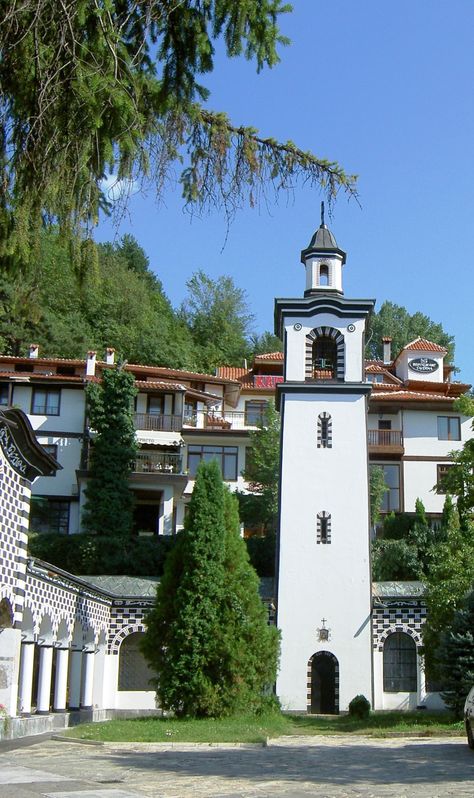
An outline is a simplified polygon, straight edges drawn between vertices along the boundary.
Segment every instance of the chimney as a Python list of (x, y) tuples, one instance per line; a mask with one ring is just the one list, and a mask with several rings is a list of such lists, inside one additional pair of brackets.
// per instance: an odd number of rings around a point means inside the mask
[(88, 351), (86, 361), (86, 376), (90, 377), (95, 376), (96, 362), (96, 351)]
[(392, 338), (390, 337), (382, 337), (383, 349), (383, 360), (384, 364), (389, 365), (392, 361), (391, 352), (391, 348)]
[(106, 361), (107, 365), (114, 365), (115, 359), (115, 349), (110, 347), (109, 346), (106, 350)]
[(29, 358), (33, 359), (38, 358), (39, 352), (39, 345), (37, 344), (30, 344), (29, 349)]

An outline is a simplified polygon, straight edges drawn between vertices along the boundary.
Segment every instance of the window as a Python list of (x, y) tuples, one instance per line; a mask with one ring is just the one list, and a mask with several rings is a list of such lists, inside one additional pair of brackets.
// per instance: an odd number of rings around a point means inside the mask
[(438, 440), (461, 440), (460, 429), (460, 417), (438, 416), (437, 420), (438, 432)]
[(31, 409), (31, 414), (50, 415), (54, 415), (58, 416), (60, 413), (60, 389), (44, 389), (34, 388), (33, 391)]
[(383, 658), (383, 679), (385, 692), (416, 692), (417, 688), (417, 663), (416, 646), (414, 641), (408, 634), (401, 632), (395, 632), (387, 637), (384, 645)]
[(453, 468), (453, 464), (437, 464), (437, 473), (436, 492), (439, 494), (443, 494), (448, 493), (443, 483), (450, 469)]
[(374, 374), (370, 373), (366, 375), (367, 377), (367, 381), (377, 383), (383, 383), (384, 379), (383, 375), (381, 374)]
[(36, 496), (31, 498), (30, 523), (30, 528), (35, 532), (54, 532), (64, 534), (68, 534), (69, 528), (69, 521), (70, 501)]
[(238, 447), (227, 446), (197, 445), (188, 445), (188, 470), (191, 477), (195, 476), (199, 463), (202, 461), (208, 462), (212, 460), (217, 460), (224, 480), (233, 481), (237, 479), (237, 469)]
[(313, 376), (323, 378), (333, 378), (335, 374), (337, 355), (337, 345), (334, 338), (323, 336), (315, 339), (313, 346)]
[(144, 636), (144, 632), (136, 632), (127, 636), (121, 644), (119, 652), (119, 664), (118, 691), (148, 691), (154, 689), (150, 682), (155, 676), (144, 657), (140, 649), (140, 642)]
[(148, 414), (163, 414), (164, 410), (164, 395), (159, 395), (157, 396), (148, 396)]
[(265, 422), (268, 403), (267, 401), (252, 400), (245, 402), (245, 426), (262, 426)]
[(317, 544), (331, 544), (331, 515), (325, 511), (320, 511), (317, 516)]
[(9, 387), (8, 383), (0, 383), (0, 406), (8, 406), (9, 402)]
[(378, 425), (378, 429), (381, 430), (391, 430), (392, 426), (392, 424), (391, 420), (380, 420), (379, 418)]
[(387, 490), (384, 494), (381, 509), (381, 513), (396, 512), (400, 511), (400, 469), (398, 465), (376, 463), (377, 467), (381, 468), (384, 474), (385, 483)]
[(319, 279), (319, 285), (322, 286), (329, 286), (329, 268), (327, 265), (323, 264), (320, 266)]
[(332, 420), (330, 414), (323, 412), (318, 417), (318, 423), (317, 446), (319, 448), (332, 448)]

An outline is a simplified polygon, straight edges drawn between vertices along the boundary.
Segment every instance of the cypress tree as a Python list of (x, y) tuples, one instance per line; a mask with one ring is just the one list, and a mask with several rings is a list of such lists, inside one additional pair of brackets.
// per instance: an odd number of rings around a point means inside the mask
[(86, 503), (83, 516), (83, 525), (87, 532), (104, 535), (113, 535), (124, 540), (131, 535), (133, 520), (133, 496), (129, 488), (128, 480), (137, 448), (133, 418), (133, 399), (135, 392), (133, 375), (117, 367), (104, 371), (101, 384), (93, 383), (87, 386), (88, 415), (91, 427), (97, 433), (91, 451), (88, 485), (86, 489)]
[(157, 675), (155, 684), (161, 708), (174, 711), (179, 716), (220, 716), (239, 711), (254, 711), (262, 705), (262, 694), (265, 686), (271, 686), (275, 677), (278, 642), (276, 630), (267, 628), (265, 611), (258, 595), (258, 580), (248, 561), (245, 545), (239, 536), (236, 500), (225, 492), (218, 464), (212, 461), (199, 466), (184, 529), (166, 562), (164, 575), (158, 588), (156, 604), (147, 617), (147, 632), (143, 645), (143, 652)]

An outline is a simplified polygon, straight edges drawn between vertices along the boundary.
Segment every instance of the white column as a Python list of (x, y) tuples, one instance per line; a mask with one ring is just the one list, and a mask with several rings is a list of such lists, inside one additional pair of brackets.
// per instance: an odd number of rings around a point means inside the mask
[(47, 646), (40, 646), (39, 674), (38, 681), (37, 714), (49, 714), (50, 708), (50, 700), (51, 686), (53, 651), (53, 647), (49, 645)]
[(69, 675), (69, 710), (78, 710), (80, 706), (81, 686), (82, 656), (82, 650), (71, 650), (71, 661)]
[(26, 715), (31, 713), (33, 675), (35, 645), (33, 641), (28, 641), (21, 644), (20, 674), (19, 687), (19, 699), (20, 713)]
[(173, 486), (166, 486), (163, 491), (162, 502), (162, 516), (160, 519), (160, 526), (162, 526), (159, 531), (160, 534), (168, 535), (172, 535), (173, 531), (173, 516), (174, 494)]
[(91, 709), (93, 705), (93, 699), (92, 701), (93, 691), (94, 669), (94, 661), (95, 655), (93, 651), (86, 651), (84, 654), (84, 666), (85, 670), (82, 688), (81, 705), (81, 709)]
[(67, 683), (68, 670), (69, 652), (68, 648), (57, 649), (55, 685), (53, 707), (53, 712), (66, 712), (66, 707)]

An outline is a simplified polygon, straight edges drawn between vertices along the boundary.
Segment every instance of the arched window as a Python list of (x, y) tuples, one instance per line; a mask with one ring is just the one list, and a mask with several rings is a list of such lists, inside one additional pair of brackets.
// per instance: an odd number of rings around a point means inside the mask
[(317, 544), (331, 544), (331, 516), (327, 511), (322, 511), (317, 514)]
[(332, 420), (330, 414), (323, 412), (318, 417), (317, 440), (317, 448), (332, 448)]
[(326, 264), (322, 264), (320, 267), (319, 272), (319, 285), (322, 286), (329, 286), (329, 268)]
[(416, 644), (411, 636), (403, 632), (396, 632), (389, 635), (385, 641), (383, 653), (383, 679), (385, 692), (417, 692), (417, 663)]
[(306, 337), (305, 373), (306, 379), (331, 380), (344, 381), (344, 337), (340, 331), (331, 327), (320, 327), (312, 330)]
[(120, 647), (119, 654), (119, 666), (118, 691), (148, 691), (154, 689), (150, 682), (155, 676), (144, 657), (139, 646), (144, 634), (143, 632), (136, 632), (127, 636), (123, 641)]

